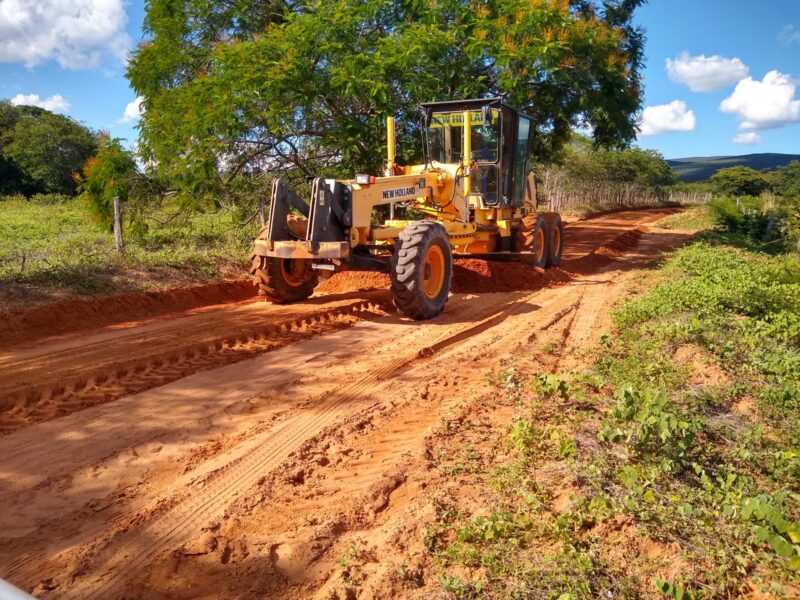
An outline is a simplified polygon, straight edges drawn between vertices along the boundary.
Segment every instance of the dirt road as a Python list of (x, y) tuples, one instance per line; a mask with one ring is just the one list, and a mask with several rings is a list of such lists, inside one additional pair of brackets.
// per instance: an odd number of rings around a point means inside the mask
[[(391, 597), (403, 593), (408, 582), (397, 575), (399, 564), (420, 571), (423, 586), (425, 568), (419, 528), (429, 508), (425, 458), (447, 439), (446, 422), (490, 392), (485, 380), (522, 346), (556, 354), (552, 368), (580, 370), (585, 355), (608, 324), (608, 308), (629, 292), (643, 266), (687, 239), (687, 234), (641, 227), (667, 214), (664, 209), (613, 214), (568, 226), (569, 256), (561, 270), (546, 277), (511, 270), (518, 291), (454, 293), (444, 314), (428, 323), (413, 323), (395, 315), (383, 290), (349, 291), (321, 296), (307, 303), (280, 307), (251, 302), (216, 307), (44, 341), (0, 352), (0, 507), (0, 576), (43, 598), (120, 598)], [(504, 275), (483, 265), (464, 263), (460, 269), (480, 272), (484, 285)]]

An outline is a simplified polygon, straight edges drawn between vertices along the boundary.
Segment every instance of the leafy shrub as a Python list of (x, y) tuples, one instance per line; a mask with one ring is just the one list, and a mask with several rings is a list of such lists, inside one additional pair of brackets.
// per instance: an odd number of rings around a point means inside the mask
[(57, 193), (53, 193), (49, 194), (35, 194), (30, 198), (30, 202), (42, 205), (48, 205), (63, 204), (74, 200), (73, 197)]
[(746, 245), (765, 247), (777, 251), (783, 251), (793, 248), (800, 234), (800, 200), (781, 198), (770, 198), (746, 196), (738, 198), (722, 197), (709, 202), (710, 210), (718, 227), (723, 231), (739, 237)]
[(603, 424), (600, 436), (604, 441), (626, 443), (640, 454), (651, 454), (663, 457), (661, 468), (665, 471), (670, 471), (688, 464), (693, 444), (700, 427), (696, 419), (688, 415), (683, 414), (670, 404), (667, 394), (662, 390), (636, 390), (629, 386), (625, 386), (616, 391), (617, 404), (612, 412), (611, 419)]

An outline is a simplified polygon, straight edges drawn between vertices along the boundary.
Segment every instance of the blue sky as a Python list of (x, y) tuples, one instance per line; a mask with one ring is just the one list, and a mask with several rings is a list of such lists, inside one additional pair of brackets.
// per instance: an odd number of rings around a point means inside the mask
[[(794, 84), (800, 83), (800, 0), (652, 0), (638, 12), (637, 21), (647, 29), (645, 85), (645, 106), (664, 106), (677, 100), (686, 103), (686, 108), (695, 114), (694, 129), (639, 137), (641, 147), (659, 149), (666, 157), (703, 156), (771, 152), (800, 153), (800, 85), (791, 99), (781, 96)], [(692, 91), (687, 84), (670, 79), (665, 61), (680, 59), (682, 52), (687, 52), (690, 60), (678, 62), (695, 76), (694, 85), (703, 85), (701, 75), (705, 74), (708, 81), (718, 77), (714, 91)], [(777, 77), (770, 78), (770, 85), (736, 85), (743, 70), (731, 61), (738, 58), (754, 82), (763, 82), (768, 73), (775, 70), (791, 79), (787, 86)], [(744, 133), (744, 141), (762, 140), (751, 145), (734, 144), (732, 139)], [(719, 106), (736, 92), (735, 99), (726, 105), (735, 112), (722, 113)], [(728, 61), (691, 61), (698, 56), (719, 57)], [(730, 83), (721, 86), (725, 73), (730, 75)], [(747, 122), (755, 114), (760, 118), (757, 123)], [(778, 115), (777, 121), (771, 118), (769, 107)], [(740, 128), (741, 124), (758, 126), (754, 128)]]
[[(661, 151), (667, 158), (769, 152), (800, 153), (800, 0), (652, 0), (637, 14), (637, 22), (646, 28), (645, 108), (639, 145)], [(141, 39), (144, 0), (0, 0), (0, 98), (15, 98), (17, 102), (40, 104), (78, 119), (93, 128), (107, 130), (131, 143), (137, 139), (135, 97), (124, 76), (124, 54)]]

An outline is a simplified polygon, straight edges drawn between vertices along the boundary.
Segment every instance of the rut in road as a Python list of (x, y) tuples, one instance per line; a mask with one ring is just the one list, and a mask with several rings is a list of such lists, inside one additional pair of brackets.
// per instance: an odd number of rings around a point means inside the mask
[[(12, 373), (0, 386), (0, 436), (31, 424), (50, 420), (92, 406), (178, 380), (189, 374), (215, 368), (283, 347), (297, 341), (353, 325), (365, 317), (385, 315), (389, 303), (375, 295), (378, 302), (358, 300), (336, 307), (302, 313), (298, 316), (272, 320), (262, 324), (259, 319), (241, 323), (234, 334), (210, 335), (200, 340), (190, 337), (175, 340), (175, 333), (168, 331), (160, 336), (141, 337), (141, 348), (131, 347), (129, 353), (115, 355), (107, 343), (99, 342), (92, 347), (66, 350), (60, 353), (14, 361), (7, 359), (0, 363)], [(49, 368), (43, 372), (42, 366), (45, 359)], [(76, 355), (85, 358), (84, 362), (77, 362)]]
[[(222, 514), (228, 506), (257, 483), (263, 475), (273, 469), (306, 440), (318, 434), (326, 427), (343, 417), (343, 413), (337, 410), (345, 404), (363, 398), (368, 390), (380, 381), (389, 379), (418, 359), (425, 348), (434, 347), (441, 350), (449, 344), (464, 341), (463, 332), (468, 331), (474, 335), (496, 324), (499, 315), (506, 317), (514, 314), (526, 305), (525, 299), (516, 301), (475, 325), (461, 326), (435, 337), (432, 344), (428, 344), (429, 338), (420, 334), (417, 344), (410, 344), (405, 353), (327, 398), (323, 398), (312, 417), (302, 413), (289, 418), (278, 430), (265, 433), (262, 442), (246, 456), (226, 465), (201, 487), (194, 486), (171, 508), (137, 531), (119, 547), (113, 548), (113, 556), (99, 568), (99, 580), (84, 581), (70, 589), (65, 597), (96, 598), (108, 597), (124, 578), (126, 573), (137, 570), (165, 549), (183, 542), (199, 532), (201, 527)], [(347, 407), (345, 414), (352, 412), (352, 407)]]

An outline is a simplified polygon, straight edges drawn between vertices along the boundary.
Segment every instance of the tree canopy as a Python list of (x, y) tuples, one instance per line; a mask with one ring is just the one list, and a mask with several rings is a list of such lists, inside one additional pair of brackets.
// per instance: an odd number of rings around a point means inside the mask
[(128, 76), (134, 89), (143, 96), (146, 111), (140, 125), (144, 158), (170, 179), (170, 183), (195, 198), (203, 194), (213, 196), (263, 170), (306, 176), (379, 171), (383, 156), (384, 120), (389, 114), (401, 117), (399, 152), (403, 160), (420, 159), (416, 109), (419, 102), (507, 94), (510, 101), (534, 116), (538, 157), (549, 157), (566, 142), (574, 125), (591, 125), (597, 145), (622, 148), (636, 137), (635, 119), (641, 104), (642, 31), (632, 24), (634, 10), (646, 0), (301, 0), (238, 0), (223, 3), (204, 0), (149, 0), (145, 22), (146, 38), (129, 61)]
[(775, 191), (782, 196), (800, 199), (800, 161), (792, 161), (791, 163), (777, 169), (775, 173)]
[(53, 193), (74, 194), (76, 186), (73, 175), (97, 149), (97, 138), (95, 133), (73, 119), (36, 107), (11, 105), (8, 101), (0, 101), (0, 193)]
[(741, 166), (735, 166), (718, 170), (710, 179), (714, 192), (721, 195), (734, 196), (758, 196), (770, 187), (770, 182), (764, 174), (749, 167)]
[(646, 150), (636, 147), (627, 148), (620, 151), (612, 151), (593, 147), (589, 138), (575, 133), (570, 143), (563, 150), (560, 162), (572, 181), (601, 181), (617, 184), (635, 184), (644, 189), (656, 189), (674, 185), (677, 181), (676, 176), (669, 164), (659, 152), (654, 150)]

